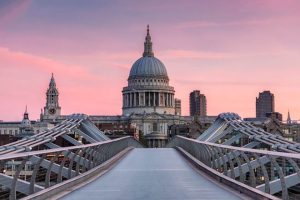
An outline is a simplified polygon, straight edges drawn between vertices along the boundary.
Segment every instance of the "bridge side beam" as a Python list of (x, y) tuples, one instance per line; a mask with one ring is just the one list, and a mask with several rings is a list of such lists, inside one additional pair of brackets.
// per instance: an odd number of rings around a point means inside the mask
[[(26, 181), (19, 179), (17, 179), (16, 186), (16, 191), (20, 192), (27, 195), (31, 194), (30, 189), (30, 183)], [(10, 189), (13, 181), (13, 177), (0, 173), (0, 181), (1, 185), (6, 187)], [(36, 184), (34, 184), (34, 191), (39, 191), (44, 189), (45, 188)]]

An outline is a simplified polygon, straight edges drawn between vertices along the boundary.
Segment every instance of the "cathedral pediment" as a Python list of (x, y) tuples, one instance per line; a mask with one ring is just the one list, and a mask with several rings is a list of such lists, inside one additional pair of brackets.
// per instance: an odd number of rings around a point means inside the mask
[(153, 112), (153, 113), (136, 114), (133, 114), (129, 117), (133, 120), (157, 120), (161, 119), (161, 120), (165, 119), (169, 119), (170, 117), (171, 116), (167, 115), (156, 113)]

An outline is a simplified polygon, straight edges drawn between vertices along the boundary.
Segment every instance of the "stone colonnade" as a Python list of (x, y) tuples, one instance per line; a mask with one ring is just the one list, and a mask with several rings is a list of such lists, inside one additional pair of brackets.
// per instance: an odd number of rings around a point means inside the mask
[(147, 140), (148, 146), (148, 147), (153, 148), (161, 148), (165, 146), (166, 144), (166, 140), (164, 139), (149, 139)]
[(163, 92), (134, 92), (133, 91), (129, 92), (123, 93), (123, 107), (130, 107), (149, 106), (159, 106), (170, 107), (174, 107), (174, 95), (173, 93)]

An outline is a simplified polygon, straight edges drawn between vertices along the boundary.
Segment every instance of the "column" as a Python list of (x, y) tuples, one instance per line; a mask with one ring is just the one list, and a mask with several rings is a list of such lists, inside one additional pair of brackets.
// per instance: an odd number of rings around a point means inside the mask
[(156, 106), (156, 96), (154, 91), (153, 94), (153, 106)]
[(123, 95), (123, 107), (125, 107), (125, 94), (123, 93), (122, 97)]
[(154, 101), (154, 96), (153, 92), (150, 92), (151, 96), (151, 103), (152, 107), (154, 104), (153, 99)]
[(167, 93), (164, 93), (164, 106), (167, 107)]
[(148, 106), (152, 105), (150, 103), (150, 92), (148, 92)]
[(142, 96), (141, 98), (142, 94), (140, 91), (138, 94), (139, 102), (139, 106), (143, 106), (142, 105), (143, 102), (141, 100)]
[(126, 94), (128, 95), (128, 107), (130, 107), (130, 93)]
[(135, 106), (134, 105), (134, 93), (131, 93), (131, 107)]
[(146, 94), (145, 91), (144, 93), (143, 91), (143, 105), (146, 106), (146, 96), (145, 98)]
[(136, 99), (136, 93), (134, 91), (133, 96), (133, 103), (134, 105), (132, 106), (136, 106), (136, 102), (137, 104)]
[(158, 106), (161, 106), (161, 102), (160, 104), (161, 101), (161, 97), (160, 99), (161, 96), (161, 93), (159, 91), (158, 94)]
[(169, 94), (168, 93), (166, 94), (167, 100), (167, 105), (165, 106), (169, 107)]

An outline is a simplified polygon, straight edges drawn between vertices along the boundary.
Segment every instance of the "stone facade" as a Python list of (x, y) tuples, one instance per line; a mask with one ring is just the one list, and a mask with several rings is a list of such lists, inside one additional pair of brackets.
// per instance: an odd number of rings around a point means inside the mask
[[(46, 130), (54, 127), (54, 125), (46, 122), (34, 121), (29, 120), (29, 115), (26, 108), (25, 112), (24, 113), (22, 121), (10, 122), (0, 122), (0, 140), (1, 140), (0, 144), (3, 145), (11, 142), (23, 137), (35, 134), (37, 134)], [(10, 137), (11, 139), (6, 138), (6, 137)]]
[(169, 78), (166, 69), (164, 65), (159, 59), (155, 58), (152, 49), (152, 44), (148, 26), (147, 30), (147, 34), (145, 39), (143, 56), (134, 63), (130, 71), (128, 82), (128, 86), (124, 87), (122, 92), (123, 96), (123, 115), (139, 114), (155, 112), (161, 114), (168, 114), (175, 115), (175, 102), (174, 97), (175, 91), (173, 87), (169, 85)]
[(181, 100), (176, 98), (175, 101), (175, 115), (181, 115)]
[(49, 87), (46, 93), (46, 104), (44, 108), (44, 113), (42, 110), (41, 115), (41, 121), (55, 122), (56, 121), (61, 117), (61, 108), (59, 105), (59, 93), (57, 88), (56, 87), (56, 83), (53, 75), (53, 73), (50, 81), (49, 86)]

